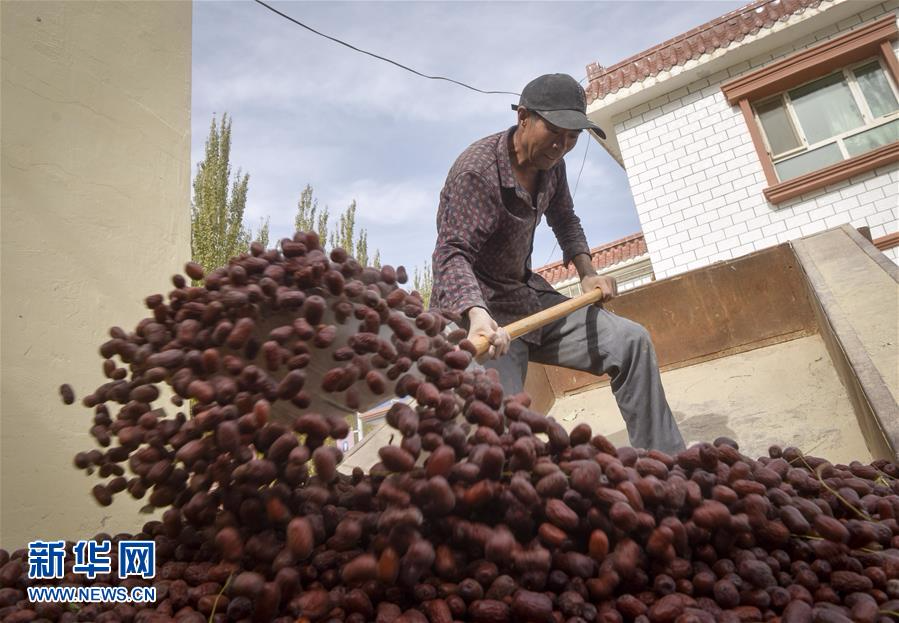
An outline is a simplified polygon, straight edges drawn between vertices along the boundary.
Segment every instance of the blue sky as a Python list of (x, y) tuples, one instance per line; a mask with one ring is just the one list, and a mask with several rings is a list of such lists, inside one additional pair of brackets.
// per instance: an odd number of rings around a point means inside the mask
[[(332, 217), (357, 200), (357, 225), (368, 229), (369, 249), (380, 248), (383, 262), (413, 269), (431, 258), (436, 232), (434, 223), (439, 193), (451, 164), (462, 150), (477, 139), (513, 125), (515, 96), (478, 94), (446, 82), (427, 80), (312, 34), (255, 3), (196, 0), (193, 5), (192, 172), (201, 158), (212, 115), (226, 112), (233, 118), (231, 164), (250, 173), (246, 220), (255, 228), (268, 215), (273, 241), (292, 234), (296, 204), (305, 185), (310, 183), (320, 204), (329, 206)], [(565, 72), (582, 79), (588, 63), (612, 64), (740, 6), (744, 1), (670, 1), (658, 2), (271, 2), (281, 11), (325, 33), (428, 74), (448, 76), (482, 89), (518, 92), (530, 79), (544, 73)], [(596, 143), (583, 136), (567, 158), (570, 188), (574, 191), (582, 161), (585, 165), (576, 189), (575, 206), (591, 247), (640, 230), (624, 170)], [(562, 257), (550, 229), (542, 222), (534, 241), (533, 266), (539, 266)]]

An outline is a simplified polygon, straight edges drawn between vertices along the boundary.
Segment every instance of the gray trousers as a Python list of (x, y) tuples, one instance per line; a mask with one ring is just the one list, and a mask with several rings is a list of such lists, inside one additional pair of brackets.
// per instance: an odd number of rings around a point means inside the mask
[[(665, 397), (655, 352), (649, 334), (641, 325), (596, 306), (589, 305), (543, 328), (541, 346), (535, 346), (520, 339), (512, 341), (509, 351), (501, 359), (485, 361), (483, 367), (497, 369), (506, 394), (522, 392), (529, 361), (566, 367), (599, 375), (605, 373), (611, 377), (611, 387), (626, 425), (630, 443), (635, 447), (660, 450), (671, 454), (684, 450), (684, 442)], [(540, 304), (544, 309), (566, 300), (561, 295), (539, 292)]]

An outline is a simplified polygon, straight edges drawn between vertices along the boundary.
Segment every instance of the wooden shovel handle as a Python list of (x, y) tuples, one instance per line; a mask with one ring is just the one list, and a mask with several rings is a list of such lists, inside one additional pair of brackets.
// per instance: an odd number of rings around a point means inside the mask
[[(588, 292), (536, 313), (511, 323), (504, 328), (513, 340), (534, 330), (542, 327), (554, 321), (566, 316), (583, 307), (601, 300), (603, 293), (602, 289), (597, 288)], [(476, 336), (472, 341), (476, 347), (478, 356), (484, 354), (488, 349), (490, 345), (489, 341), (484, 336)]]

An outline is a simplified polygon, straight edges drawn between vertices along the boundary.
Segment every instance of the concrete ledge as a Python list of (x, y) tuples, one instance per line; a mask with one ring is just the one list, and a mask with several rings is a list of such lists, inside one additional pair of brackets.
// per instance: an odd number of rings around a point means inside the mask
[[(895, 282), (899, 283), (899, 267), (888, 258), (883, 251), (893, 247), (882, 247), (878, 246), (878, 241), (889, 237), (880, 238), (876, 241), (869, 240), (856, 229), (845, 224), (842, 228), (847, 234), (859, 247), (863, 251), (889, 275)], [(899, 236), (898, 232), (891, 236)]]
[(899, 344), (897, 315), (899, 311), (899, 270), (851, 226), (844, 226), (791, 242), (800, 265), (805, 273), (812, 304), (822, 336), (837, 372), (851, 400), (868, 448), (875, 458), (899, 459), (899, 408), (896, 398), (899, 381)]

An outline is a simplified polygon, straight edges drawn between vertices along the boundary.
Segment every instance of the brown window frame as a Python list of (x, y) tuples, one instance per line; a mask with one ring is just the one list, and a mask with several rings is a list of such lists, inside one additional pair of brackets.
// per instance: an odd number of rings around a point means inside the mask
[(871, 58), (882, 60), (895, 84), (899, 85), (899, 62), (890, 42), (899, 35), (895, 13), (891, 14), (823, 43), (792, 55), (722, 85), (722, 91), (730, 104), (740, 108), (769, 185), (763, 192), (768, 201), (777, 204), (806, 193), (880, 167), (899, 161), (899, 140), (876, 149), (794, 178), (780, 182), (750, 102), (762, 100), (833, 72), (837, 69)]
[(873, 240), (875, 247), (882, 251), (884, 251), (899, 246), (899, 231)]

